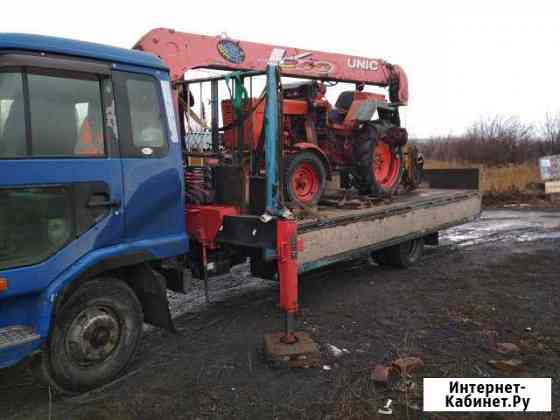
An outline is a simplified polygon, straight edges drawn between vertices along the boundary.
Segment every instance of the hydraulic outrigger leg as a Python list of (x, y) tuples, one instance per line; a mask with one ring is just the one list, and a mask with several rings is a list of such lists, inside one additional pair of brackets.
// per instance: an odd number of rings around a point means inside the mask
[(283, 332), (265, 335), (265, 352), (270, 362), (277, 364), (282, 364), (292, 367), (307, 367), (319, 364), (320, 353), (316, 344), (306, 332), (295, 332), (295, 314), (298, 308), (298, 273), (297, 254), (303, 244), (298, 241), (297, 234), (297, 224), (295, 220), (285, 217), (287, 213), (281, 204), (279, 198), (280, 185), (279, 178), (278, 158), (281, 154), (279, 150), (278, 78), (278, 69), (276, 65), (268, 65), (267, 70), (267, 97), (265, 135), (266, 169), (266, 205), (267, 213), (276, 218), (276, 251), (277, 265), (280, 287), (280, 308), (284, 311), (285, 321), (285, 327)]
[(279, 220), (277, 223), (277, 265), (280, 283), (280, 308), (285, 312), (285, 327), (284, 334), (280, 341), (286, 344), (293, 344), (297, 342), (297, 338), (294, 332), (295, 314), (298, 309), (298, 294), (297, 237), (297, 226), (295, 222), (290, 220)]

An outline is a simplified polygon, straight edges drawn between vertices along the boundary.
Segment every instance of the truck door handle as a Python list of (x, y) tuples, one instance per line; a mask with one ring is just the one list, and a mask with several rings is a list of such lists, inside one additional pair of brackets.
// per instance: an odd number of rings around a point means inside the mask
[(88, 208), (101, 208), (105, 207), (112, 208), (120, 208), (121, 206), (121, 201), (119, 200), (109, 200), (105, 201), (100, 201), (98, 202), (94, 201), (90, 201), (87, 205)]

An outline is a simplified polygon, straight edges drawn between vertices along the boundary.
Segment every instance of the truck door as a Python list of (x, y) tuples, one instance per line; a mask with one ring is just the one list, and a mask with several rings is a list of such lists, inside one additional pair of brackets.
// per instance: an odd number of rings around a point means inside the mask
[(184, 187), (181, 148), (178, 139), (175, 115), (167, 73), (141, 68), (134, 71), (113, 71), (119, 127), (119, 141), (123, 166), (124, 199), (126, 204), (125, 229), (125, 240), (130, 243), (141, 241), (144, 246), (153, 254), (161, 258), (178, 255), (186, 252), (186, 234), (184, 216)]
[[(55, 58), (44, 55), (10, 54), (0, 55), (0, 274), (9, 280), (10, 288), (1, 298), (14, 294), (39, 292), (70, 266), (87, 254), (120, 242), (123, 234), (122, 187), (122, 173), (116, 140), (113, 92), (109, 65), (70, 59)], [(16, 314), (0, 300), (0, 327), (14, 321)]]

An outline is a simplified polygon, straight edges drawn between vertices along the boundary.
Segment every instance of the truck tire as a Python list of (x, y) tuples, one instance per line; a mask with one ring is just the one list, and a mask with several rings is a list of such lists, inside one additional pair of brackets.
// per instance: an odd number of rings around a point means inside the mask
[(326, 169), (322, 161), (315, 153), (308, 151), (301, 151), (290, 156), (286, 164), (284, 182), (287, 201), (303, 206), (313, 206), (318, 203), (325, 189), (326, 183)]
[(414, 240), (404, 242), (400, 244), (377, 251), (372, 254), (372, 258), (380, 265), (385, 266), (391, 266), (401, 268), (406, 268), (418, 262), (423, 254), (424, 246), (424, 241), (422, 237)]
[(381, 196), (387, 196), (392, 195), (400, 184), (404, 168), (402, 151), (400, 147), (393, 147), (380, 140), (379, 141), (377, 130), (374, 126), (367, 124), (363, 129), (357, 140), (356, 153), (358, 190), (362, 194)]
[(49, 379), (60, 391), (70, 394), (84, 392), (111, 382), (123, 372), (136, 353), (141, 336), (143, 324), (143, 314), (141, 305), (133, 290), (124, 282), (118, 279), (106, 277), (93, 280), (85, 283), (77, 289), (63, 305), (56, 316), (43, 359), (44, 369)]

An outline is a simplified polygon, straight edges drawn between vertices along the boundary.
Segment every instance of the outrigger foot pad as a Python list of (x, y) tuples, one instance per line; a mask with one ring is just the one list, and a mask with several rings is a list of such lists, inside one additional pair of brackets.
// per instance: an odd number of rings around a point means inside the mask
[(318, 346), (306, 332), (296, 332), (292, 334), (296, 340), (292, 343), (285, 342), (293, 340), (284, 340), (285, 333), (278, 333), (268, 334), (264, 336), (264, 348), (266, 359), (271, 365), (279, 367), (300, 368), (316, 367), (320, 365), (320, 354)]

